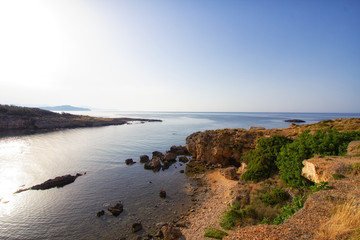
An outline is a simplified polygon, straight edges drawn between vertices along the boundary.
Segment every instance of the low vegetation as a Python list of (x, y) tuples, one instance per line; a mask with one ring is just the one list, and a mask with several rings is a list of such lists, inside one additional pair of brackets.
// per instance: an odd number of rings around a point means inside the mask
[(207, 228), (205, 231), (205, 232), (204, 236), (206, 237), (218, 239), (222, 239), (227, 236), (229, 235), (225, 232), (221, 230), (214, 228)]
[(310, 182), (300, 175), (303, 167), (302, 161), (311, 158), (317, 154), (321, 156), (326, 156), (330, 155), (334, 156), (339, 155), (345, 155), (347, 146), (351, 141), (360, 139), (360, 132), (339, 132), (336, 130), (319, 130), (314, 134), (310, 134), (310, 132), (306, 131), (298, 135), (297, 139), (291, 143), (283, 146), (277, 158), (276, 163), (280, 173), (280, 178), (289, 186), (297, 188), (308, 186)]
[(269, 205), (274, 206), (277, 204), (281, 204), (287, 201), (290, 197), (290, 196), (284, 189), (280, 188), (275, 188), (272, 192), (268, 192), (266, 193), (261, 196), (261, 200)]
[(248, 170), (241, 176), (245, 180), (258, 181), (263, 180), (271, 176), (272, 174), (279, 173), (281, 179), (285, 182), (287, 186), (298, 188), (309, 186), (311, 183), (301, 175), (301, 173), (303, 166), (302, 161), (314, 157), (315, 155), (324, 156), (332, 155), (333, 156), (346, 154), (346, 149), (349, 142), (360, 139), (360, 131), (344, 132), (340, 132), (336, 130), (317, 130), (314, 134), (310, 134), (310, 131), (306, 131), (298, 135), (295, 141), (281, 136), (273, 136), (269, 138), (260, 139), (256, 149), (251, 151), (241, 159), (248, 164)]
[(269, 138), (263, 138), (258, 141), (257, 147), (255, 150), (251, 150), (248, 154), (244, 156), (242, 160), (248, 163), (248, 167), (246, 172), (241, 176), (245, 180), (258, 181), (266, 179), (270, 177), (270, 176), (278, 171), (278, 169), (275, 163), (278, 155), (282, 147), (283, 146), (288, 144), (292, 142), (292, 140), (282, 136), (276, 135)]
[(334, 208), (334, 212), (329, 220), (322, 225), (316, 235), (314, 239), (318, 240), (333, 239), (344, 239), (355, 240), (360, 239), (360, 204), (359, 199), (354, 199), (354, 198), (341, 203), (341, 202)]

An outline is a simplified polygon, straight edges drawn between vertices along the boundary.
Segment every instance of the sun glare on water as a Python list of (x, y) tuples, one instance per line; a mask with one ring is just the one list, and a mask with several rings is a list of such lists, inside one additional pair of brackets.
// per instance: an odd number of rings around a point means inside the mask
[(9, 140), (0, 140), (0, 207), (8, 204), (14, 196), (14, 192), (21, 188), (25, 177), (26, 179), (26, 174), (23, 172), (24, 164), (22, 160), (22, 156), (29, 150), (27, 144), (23, 141), (15, 139)]

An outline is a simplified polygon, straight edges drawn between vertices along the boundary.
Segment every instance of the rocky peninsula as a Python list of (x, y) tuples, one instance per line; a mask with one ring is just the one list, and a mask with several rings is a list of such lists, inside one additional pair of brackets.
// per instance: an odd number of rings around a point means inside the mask
[(13, 130), (50, 130), (85, 127), (95, 127), (126, 124), (126, 123), (134, 121), (147, 122), (161, 122), (161, 120), (151, 119), (129, 118), (107, 118), (84, 116), (65, 113), (58, 113), (37, 108), (31, 108), (14, 106), (4, 105), (0, 105), (0, 131)]
[[(360, 212), (359, 206), (360, 196), (358, 186), (359, 180), (360, 158), (359, 153), (360, 141), (352, 141), (348, 146), (345, 155), (339, 156), (317, 155), (302, 162), (302, 176), (308, 179), (309, 183), (313, 182), (314, 186), (308, 189), (297, 188), (288, 186), (280, 179), (278, 174), (274, 174), (268, 179), (257, 181), (246, 181), (241, 177), (248, 168), (248, 163), (244, 163), (244, 156), (258, 148), (258, 141), (265, 138), (270, 139), (274, 136), (281, 136), (295, 140), (303, 133), (315, 134), (320, 130), (352, 133), (358, 136), (360, 129), (360, 118), (326, 120), (314, 124), (300, 125), (290, 124), (290, 128), (278, 129), (266, 129), (259, 127), (253, 127), (248, 130), (242, 129), (232, 129), (210, 130), (191, 134), (186, 140), (186, 146), (193, 159), (208, 169), (205, 174), (201, 174), (202, 178), (206, 182), (203, 186), (206, 190), (202, 197), (205, 201), (181, 219), (187, 225), (180, 229), (187, 239), (210, 239), (203, 235), (214, 228), (216, 233), (211, 232), (213, 238), (222, 239), (341, 239), (359, 239), (360, 224), (351, 224), (359, 220)], [(303, 208), (279, 225), (260, 223), (257, 219), (264, 216), (271, 218), (291, 207), (291, 202), (299, 198)], [(271, 205), (265, 201), (271, 201), (263, 196), (270, 197), (275, 191), (283, 193), (287, 200)], [(226, 228), (230, 220), (235, 222), (235, 227)], [(344, 215), (344, 211), (349, 211), (350, 216)], [(230, 216), (239, 218), (237, 219), (225, 219)], [(210, 169), (205, 166), (217, 166)], [(344, 208), (350, 208), (346, 210), (340, 211)], [(284, 204), (290, 201), (289, 205)], [(285, 208), (280, 206), (290, 206)]]

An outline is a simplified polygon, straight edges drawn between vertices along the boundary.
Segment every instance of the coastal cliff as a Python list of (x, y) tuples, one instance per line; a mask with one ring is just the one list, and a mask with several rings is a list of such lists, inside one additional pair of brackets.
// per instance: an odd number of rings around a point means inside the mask
[(253, 127), (248, 130), (244, 129), (232, 129), (210, 130), (202, 132), (197, 132), (192, 134), (186, 138), (186, 146), (190, 154), (197, 160), (209, 163), (221, 164), (222, 166), (226, 166), (233, 162), (240, 162), (240, 158), (252, 149), (255, 149), (257, 140), (264, 137), (270, 137), (274, 135), (281, 135), (287, 137), (294, 138), (303, 131), (308, 130), (313, 133), (317, 130), (326, 129), (336, 129), (341, 132), (346, 131), (360, 131), (360, 118), (353, 118), (351, 119), (344, 119), (326, 120), (313, 124), (300, 125), (290, 124), (290, 128), (276, 129), (266, 129), (259, 127)]
[(102, 126), (117, 125), (121, 125), (131, 121), (153, 122), (162, 120), (145, 119), (119, 118), (105, 118), (76, 115), (65, 113), (58, 113), (40, 109), (38, 108), (30, 108), (4, 105), (0, 105), (0, 130), (34, 130), (38, 129), (43, 130), (50, 130), (62, 128), (94, 127)]

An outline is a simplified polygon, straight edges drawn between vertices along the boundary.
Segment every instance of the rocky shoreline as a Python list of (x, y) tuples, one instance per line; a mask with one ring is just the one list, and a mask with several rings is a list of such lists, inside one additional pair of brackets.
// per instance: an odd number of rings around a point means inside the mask
[[(299, 125), (292, 125), (288, 128), (280, 129), (266, 129), (259, 127), (246, 129), (230, 129), (214, 130), (194, 133), (186, 138), (186, 147), (180, 146), (173, 146), (164, 153), (153, 151), (151, 158), (146, 155), (139, 156), (140, 162), (144, 168), (155, 172), (167, 170), (171, 165), (176, 163), (186, 165), (184, 173), (198, 183), (196, 187), (189, 186), (186, 194), (191, 197), (192, 205), (184, 212), (179, 212), (171, 222), (152, 222), (153, 227), (144, 230), (141, 222), (134, 222), (131, 230), (134, 234), (128, 237), (119, 239), (191, 239), (207, 239), (204, 235), (205, 230), (210, 227), (219, 228), (220, 215), (235, 201), (249, 201), (252, 189), (257, 189), (258, 185), (246, 182), (239, 177), (246, 169), (246, 164), (240, 164), (243, 155), (256, 148), (257, 139), (268, 138), (274, 135), (280, 135), (295, 139), (297, 135), (306, 130), (313, 132), (322, 129), (336, 129), (340, 131), (360, 131), (360, 118), (348, 119), (326, 120), (315, 124)], [(307, 200), (304, 209), (279, 226), (263, 224), (225, 231), (230, 235), (225, 239), (297, 239), (297, 237), (312, 238), (320, 227), (321, 220), (330, 218), (329, 209), (336, 204), (338, 199), (346, 193), (339, 188), (350, 189), (358, 197), (358, 191), (356, 187), (359, 181), (358, 176), (346, 176), (342, 182), (337, 181), (332, 177), (339, 172), (344, 173), (344, 164), (360, 162), (360, 158), (355, 155), (345, 159), (328, 157), (304, 161), (305, 166), (303, 175), (316, 182), (323, 180), (328, 181), (335, 187), (335, 191), (326, 191), (326, 193), (316, 193)], [(101, 218), (107, 212), (115, 217), (120, 216), (124, 208), (120, 198), (118, 203), (106, 209), (100, 210), (96, 215)], [(349, 147), (349, 154), (359, 154), (359, 144), (351, 143)], [(166, 188), (158, 193), (160, 198), (166, 199)], [(132, 159), (126, 159), (125, 164), (130, 165), (137, 163)], [(275, 182), (280, 180), (271, 178), (270, 182)], [(327, 205), (321, 204), (325, 198)]]

